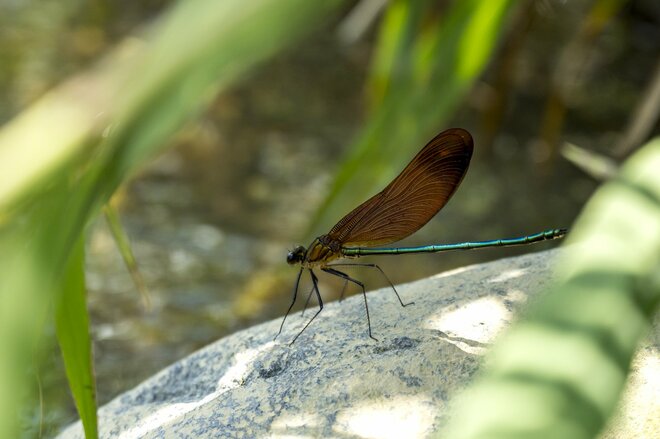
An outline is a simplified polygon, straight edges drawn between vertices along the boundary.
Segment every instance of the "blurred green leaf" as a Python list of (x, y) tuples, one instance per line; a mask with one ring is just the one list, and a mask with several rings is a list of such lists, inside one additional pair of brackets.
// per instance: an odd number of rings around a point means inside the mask
[(479, 7), (471, 11), (460, 44), (460, 52), (469, 56), (460, 56), (457, 68), (457, 77), (469, 83), (478, 76), (489, 59), (498, 39), (501, 24), (508, 7), (508, 0), (492, 0), (487, 2), (480, 2)]
[(602, 429), (613, 412), (625, 383), (636, 346), (647, 331), (660, 299), (660, 284), (657, 280), (660, 259), (660, 137), (647, 144), (625, 164), (620, 175), (600, 188), (585, 208), (568, 238), (560, 264), (557, 284), (531, 309), (527, 318), (511, 328), (492, 349), (485, 373), (460, 399), (449, 427), (442, 437), (463, 438), (559, 437), (567, 439), (592, 438)]
[(77, 409), (83, 423), (86, 439), (98, 437), (97, 425), (95, 380), (93, 370), (93, 359), (91, 349), (91, 341), (89, 331), (89, 319), (86, 304), (86, 294), (84, 268), (84, 242), (83, 234), (74, 248), (67, 265), (62, 283), (62, 291), (55, 310), (55, 320), (57, 337), (63, 358), (67, 376)]
[(600, 181), (609, 179), (614, 177), (618, 170), (618, 165), (613, 159), (585, 149), (571, 143), (565, 142), (561, 150), (562, 156), (593, 178)]
[(307, 235), (316, 236), (320, 230), (327, 229), (338, 220), (337, 213), (346, 213), (370, 195), (385, 186), (397, 171), (435, 134), (448, 127), (444, 125), (489, 60), (513, 3), (509, 0), (489, 1), (467, 0), (455, 2), (438, 17), (436, 2), (421, 1), (413, 2), (400, 0), (391, 2), (382, 23), (371, 73), (370, 93), (372, 112), (367, 125), (351, 147), (343, 164), (337, 172), (327, 197), (310, 223)]
[(119, 250), (125, 265), (130, 274), (134, 284), (140, 294), (145, 309), (150, 309), (151, 303), (149, 292), (144, 282), (140, 272), (129, 240), (119, 218), (116, 208), (111, 203), (107, 203), (103, 208), (105, 218), (115, 242)]
[[(25, 366), (31, 357), (29, 347), (39, 332), (37, 322), (43, 322), (49, 303), (58, 303), (67, 283), (68, 264), (85, 228), (122, 181), (166, 145), (169, 137), (222, 87), (228, 86), (253, 66), (297, 39), (341, 5), (342, 1), (312, 2), (304, 0), (226, 0), (221, 3), (209, 0), (193, 0), (178, 3), (150, 28), (144, 40), (128, 39), (97, 66), (57, 87), (0, 130), (0, 248), (9, 260), (0, 265), (0, 358), (9, 359), (0, 363), (0, 437), (16, 437), (17, 416), (13, 416), (24, 398)], [(79, 348), (68, 361), (80, 364), (88, 360)], [(88, 410), (88, 404), (81, 404), (80, 410)]]

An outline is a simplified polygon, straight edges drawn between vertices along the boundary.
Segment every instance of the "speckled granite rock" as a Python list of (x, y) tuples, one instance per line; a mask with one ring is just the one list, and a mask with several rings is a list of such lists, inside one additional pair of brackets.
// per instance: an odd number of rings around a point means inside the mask
[[(280, 325), (280, 319), (259, 325), (220, 340), (173, 365), (109, 403), (100, 410), (100, 436), (106, 438), (184, 438), (225, 437), (234, 438), (281, 437), (400, 438), (427, 437), (443, 423), (449, 397), (464, 386), (477, 369), (481, 353), (529, 297), (539, 293), (550, 280), (550, 263), (556, 252), (542, 252), (459, 269), (398, 287), (404, 301), (415, 300), (415, 305), (402, 309), (392, 291), (385, 289), (368, 293), (374, 335), (379, 338), (378, 342), (367, 338), (363, 299), (358, 295), (339, 303), (330, 303), (292, 347), (287, 344), (306, 321), (298, 314), (290, 318), (282, 335), (276, 342), (272, 340)], [(605, 436), (609, 438), (648, 437), (640, 435), (645, 431), (659, 431), (660, 395), (660, 362), (656, 324), (654, 336), (639, 352), (619, 420)], [(66, 429), (59, 438), (83, 438), (79, 422)]]

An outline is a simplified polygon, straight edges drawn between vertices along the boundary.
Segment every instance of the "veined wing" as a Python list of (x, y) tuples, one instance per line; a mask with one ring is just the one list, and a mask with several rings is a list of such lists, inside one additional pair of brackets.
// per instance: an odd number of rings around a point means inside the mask
[(340, 242), (345, 247), (376, 246), (398, 241), (412, 234), (424, 225), (446, 204), (461, 182), (467, 170), (473, 151), (473, 141), (471, 135), (463, 129), (453, 128), (442, 132), (432, 139), (413, 159), (399, 175), (384, 189), (357, 207), (338, 222), (328, 233), (329, 237)]

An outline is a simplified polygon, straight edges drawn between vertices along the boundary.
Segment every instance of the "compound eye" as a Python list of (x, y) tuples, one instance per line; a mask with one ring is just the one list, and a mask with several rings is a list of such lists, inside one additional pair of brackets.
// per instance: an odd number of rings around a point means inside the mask
[(291, 251), (287, 254), (287, 263), (290, 264), (294, 264), (299, 263), (303, 261), (305, 256), (306, 250), (303, 246), (297, 246)]

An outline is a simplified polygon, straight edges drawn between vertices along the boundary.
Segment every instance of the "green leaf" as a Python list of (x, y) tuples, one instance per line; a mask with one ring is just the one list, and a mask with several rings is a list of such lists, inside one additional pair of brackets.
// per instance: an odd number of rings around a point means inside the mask
[(497, 0), (493, 2), (465, 0), (455, 2), (439, 17), (434, 16), (433, 2), (412, 2), (392, 1), (382, 22), (370, 80), (372, 113), (367, 124), (350, 148), (344, 162), (336, 174), (327, 197), (311, 221), (306, 235), (315, 236), (331, 227), (340, 215), (349, 211), (366, 198), (381, 189), (426, 142), (444, 128), (449, 128), (445, 124), (484, 68), (492, 53), (513, 3), (509, 0)]
[[(0, 267), (0, 377), (0, 437), (17, 437), (17, 416), (13, 415), (24, 398), (25, 366), (32, 357), (31, 348), (50, 304), (55, 303), (67, 310), (69, 297), (60, 298), (63, 273), (73, 270), (69, 265), (83, 232), (120, 184), (148, 160), (168, 145), (168, 139), (218, 91), (236, 81), (251, 68), (300, 38), (342, 4), (341, 0), (314, 2), (306, 0), (223, 0), (191, 0), (179, 2), (151, 26), (141, 38), (129, 38), (98, 64), (54, 89), (0, 129), (0, 250), (6, 257)], [(89, 403), (78, 407), (88, 412)], [(79, 302), (72, 309), (82, 310)], [(81, 417), (89, 418), (89, 413), (81, 413)]]
[(102, 207), (105, 218), (115, 242), (119, 250), (125, 265), (131, 276), (134, 284), (140, 294), (145, 309), (149, 309), (151, 305), (150, 295), (139, 270), (130, 242), (119, 218), (117, 211), (110, 202)]
[(59, 300), (56, 305), (55, 320), (57, 337), (62, 354), (67, 376), (77, 409), (83, 423), (86, 439), (98, 438), (97, 426), (95, 382), (93, 368), (93, 361), (89, 328), (89, 319), (86, 304), (86, 294), (84, 268), (84, 240), (82, 235), (75, 246), (67, 264), (61, 286), (62, 292)]
[(498, 39), (500, 28), (499, 23), (501, 23), (508, 8), (509, 0), (491, 0), (487, 2), (480, 2), (479, 6), (473, 10), (467, 23), (460, 44), (460, 54), (456, 72), (458, 78), (470, 83), (480, 73), (489, 59)]
[(626, 381), (635, 349), (647, 331), (660, 302), (660, 285), (657, 274), (660, 266), (660, 137), (645, 146), (623, 166), (621, 174), (598, 190), (589, 202), (569, 235), (559, 266), (557, 283), (529, 312), (527, 317), (511, 328), (491, 350), (485, 372), (460, 399), (448, 428), (441, 436), (459, 439), (528, 437), (577, 439), (594, 437), (603, 428), (614, 411)]

